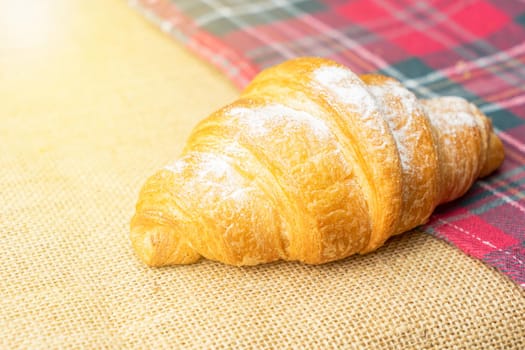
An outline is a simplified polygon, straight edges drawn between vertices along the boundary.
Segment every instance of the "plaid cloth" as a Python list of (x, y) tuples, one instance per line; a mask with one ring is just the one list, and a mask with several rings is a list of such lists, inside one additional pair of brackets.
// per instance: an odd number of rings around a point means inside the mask
[(492, 119), (497, 132), (505, 145), (506, 159), (500, 170), (492, 176), (478, 181), (463, 198), (438, 208), (428, 224), (420, 229), (455, 245), (466, 253), (495, 267), (525, 288), (525, 0), (435, 0), (431, 1), (357, 0), (265, 0), (248, 1), (232, 0), (137, 0), (132, 3), (165, 30), (203, 58), (217, 66), (241, 89), (262, 69), (296, 56), (323, 56), (339, 61), (358, 73), (379, 72), (396, 78), (422, 98), (446, 95), (462, 96), (475, 104)]

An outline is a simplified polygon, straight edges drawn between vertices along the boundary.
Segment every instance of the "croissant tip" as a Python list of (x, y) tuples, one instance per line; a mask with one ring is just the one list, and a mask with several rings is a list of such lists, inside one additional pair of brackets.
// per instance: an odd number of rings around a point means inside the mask
[(159, 267), (177, 264), (187, 264), (192, 263), (198, 260), (200, 255), (188, 246), (179, 242), (178, 241), (172, 227), (154, 222), (151, 218), (146, 218), (136, 214), (131, 221), (130, 230), (130, 236), (133, 247), (140, 260), (150, 267)]
[(146, 227), (142, 225), (134, 224), (132, 219), (132, 223), (130, 229), (130, 236), (132, 245), (136, 254), (142, 262), (151, 267), (162, 266), (155, 258), (154, 248), (151, 231), (148, 231)]

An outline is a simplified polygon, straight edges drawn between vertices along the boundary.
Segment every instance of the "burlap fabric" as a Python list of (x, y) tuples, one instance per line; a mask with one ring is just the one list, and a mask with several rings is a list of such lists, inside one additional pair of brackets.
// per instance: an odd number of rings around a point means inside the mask
[(221, 76), (146, 23), (122, 3), (102, 1), (74, 3), (65, 0), (49, 6), (52, 29), (45, 44), (21, 48), (0, 46), (0, 121), (0, 257), (0, 348), (393, 348), (503, 348), (525, 348), (525, 291), (494, 270), (439, 240), (418, 232), (395, 238), (376, 253), (322, 266), (280, 263), (251, 268), (236, 268), (206, 261), (189, 266), (155, 269), (147, 268), (134, 257), (128, 238), (128, 224), (140, 187), (147, 176), (177, 155), (196, 120), (236, 97), (236, 90)]

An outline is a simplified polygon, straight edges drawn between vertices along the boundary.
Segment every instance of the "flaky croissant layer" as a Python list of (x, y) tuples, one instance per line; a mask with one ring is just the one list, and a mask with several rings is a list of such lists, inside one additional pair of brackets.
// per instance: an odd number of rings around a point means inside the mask
[(139, 257), (150, 266), (192, 263), (203, 257), (234, 265), (253, 265), (282, 259), (317, 264), (341, 259), (353, 254), (374, 251), (390, 237), (425, 223), (437, 205), (457, 198), (464, 194), (478, 177), (488, 175), (502, 163), (504, 154), (501, 142), (494, 133), (490, 122), (476, 107), (460, 98), (452, 97), (419, 100), (396, 80), (379, 75), (357, 76), (347, 68), (327, 59), (298, 58), (262, 71), (235, 102), (217, 111), (199, 123), (193, 131), (180, 158), (149, 178), (142, 188), (131, 225), (131, 241)]

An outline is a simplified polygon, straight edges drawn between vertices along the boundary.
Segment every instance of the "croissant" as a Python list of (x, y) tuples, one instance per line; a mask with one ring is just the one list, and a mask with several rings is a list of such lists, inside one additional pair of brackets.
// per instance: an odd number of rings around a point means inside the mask
[(473, 105), (458, 97), (445, 97), (419, 100), (396, 80), (376, 74), (358, 76), (347, 68), (331, 60), (318, 58), (298, 58), (264, 70), (249, 85), (237, 100), (212, 114), (197, 125), (191, 134), (180, 158), (150, 177), (142, 188), (131, 224), (131, 242), (139, 258), (151, 266), (193, 263), (202, 257), (233, 265), (254, 265), (283, 259), (318, 264), (376, 250), (390, 237), (425, 223), (437, 205), (457, 198), (464, 194), (477, 178), (488, 175), (502, 163), (504, 155), (502, 143), (493, 131), (490, 120)]

